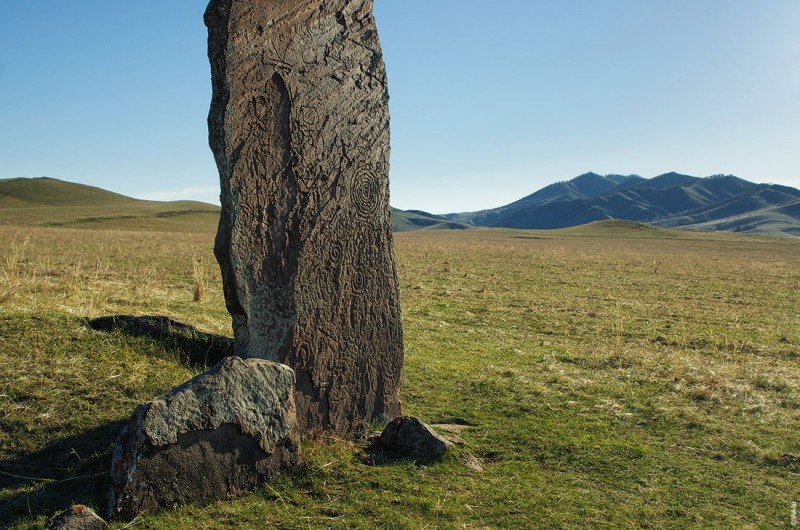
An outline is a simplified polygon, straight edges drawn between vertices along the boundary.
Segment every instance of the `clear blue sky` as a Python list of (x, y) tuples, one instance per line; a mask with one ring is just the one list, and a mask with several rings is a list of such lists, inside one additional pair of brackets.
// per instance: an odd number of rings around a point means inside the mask
[[(554, 181), (571, 178), (586, 171), (652, 176), (673, 170), (700, 176), (726, 172), (759, 182), (779, 182), (800, 188), (800, 1), (794, 0), (546, 0), (505, 0), (501, 2), (462, 0), (376, 0), (376, 14), (389, 75), (392, 119), (392, 205), (420, 209), (439, 213), (495, 207), (522, 197)], [(48, 176), (95, 185), (133, 196), (164, 199), (192, 198), (214, 202), (218, 194), (217, 174), (207, 143), (206, 117), (210, 96), (202, 0), (39, 0), (6, 2), (0, 16), (0, 178)]]

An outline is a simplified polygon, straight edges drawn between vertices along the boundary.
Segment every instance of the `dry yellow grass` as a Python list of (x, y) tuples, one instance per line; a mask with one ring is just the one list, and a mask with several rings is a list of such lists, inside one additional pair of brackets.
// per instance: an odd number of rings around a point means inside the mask
[[(52, 311), (89, 318), (111, 314), (165, 314), (188, 320), (208, 331), (227, 333), (229, 329), (228, 317), (221, 299), (221, 279), (212, 253), (213, 235), (208, 232), (180, 233), (5, 227), (0, 228), (0, 262), (6, 265), (0, 277), (0, 300), (5, 311), (14, 310), (33, 314)], [(198, 288), (202, 294), (200, 304), (191, 304), (198, 296)]]

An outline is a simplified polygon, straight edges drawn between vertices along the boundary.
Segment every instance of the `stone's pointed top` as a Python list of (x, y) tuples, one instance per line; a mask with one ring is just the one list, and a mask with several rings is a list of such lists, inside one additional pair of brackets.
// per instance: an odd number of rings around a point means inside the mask
[(442, 458), (452, 443), (437, 434), (434, 430), (417, 418), (413, 417), (402, 417), (396, 419), (388, 424), (381, 434), (379, 440), (380, 446), (399, 455), (413, 458), (423, 461), (430, 461)]

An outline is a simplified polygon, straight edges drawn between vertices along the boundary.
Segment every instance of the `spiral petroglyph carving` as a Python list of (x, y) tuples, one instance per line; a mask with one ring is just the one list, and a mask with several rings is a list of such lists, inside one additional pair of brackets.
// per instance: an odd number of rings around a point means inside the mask
[(343, 243), (336, 241), (331, 243), (328, 247), (328, 255), (329, 263), (333, 265), (338, 265), (342, 260), (344, 256)]
[(377, 215), (383, 201), (383, 185), (376, 172), (364, 169), (356, 173), (351, 193), (351, 198), (358, 215), (362, 217), (369, 217)]
[(355, 270), (352, 274), (352, 279), (351, 281), (354, 292), (362, 292), (366, 289), (367, 285), (367, 277), (364, 271), (360, 270)]
[(222, 272), (226, 305), (232, 317), (236, 356), (265, 358), (288, 364), (296, 372), (296, 400), (298, 422), (307, 428), (353, 433), (372, 421), (400, 415), (399, 389), (403, 362), (402, 327), (388, 203), (389, 125), (387, 81), (370, 0), (212, 0), (206, 12), (213, 90), (209, 121), (210, 143), (220, 175), (222, 211), (215, 250)]
[(302, 359), (310, 359), (311, 357), (311, 347), (306, 343), (299, 345), (298, 352), (298, 356)]

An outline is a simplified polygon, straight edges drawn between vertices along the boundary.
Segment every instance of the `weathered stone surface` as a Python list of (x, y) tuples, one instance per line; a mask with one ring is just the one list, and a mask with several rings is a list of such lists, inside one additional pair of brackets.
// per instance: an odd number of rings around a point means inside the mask
[(109, 501), (109, 517), (132, 517), (142, 512), (185, 503), (204, 503), (227, 498), (248, 490), (299, 463), (299, 437), (293, 394), (294, 374), (290, 368), (270, 361), (229, 357), (211, 369), (152, 401), (139, 405), (118, 439), (112, 462), (112, 488)]
[(394, 420), (388, 424), (381, 434), (379, 441), (381, 447), (401, 455), (424, 461), (435, 460), (442, 457), (452, 444), (432, 430), (429, 426), (418, 419), (413, 417), (401, 417)]
[(222, 214), (214, 250), (222, 270), (226, 302), (233, 321), (236, 355), (276, 360), (292, 367), (297, 375), (298, 420), (307, 429), (322, 428), (344, 433), (355, 431), (374, 419), (400, 416), (399, 388), (403, 361), (401, 316), (390, 219), (388, 181), (389, 155), (389, 122), (387, 80), (370, 0), (211, 0), (204, 17), (209, 30), (209, 57), (212, 69), (213, 97), (209, 117), (210, 143), (220, 173)]
[(48, 530), (104, 530), (108, 528), (108, 524), (91, 509), (82, 505), (75, 505), (53, 518), (48, 525)]

